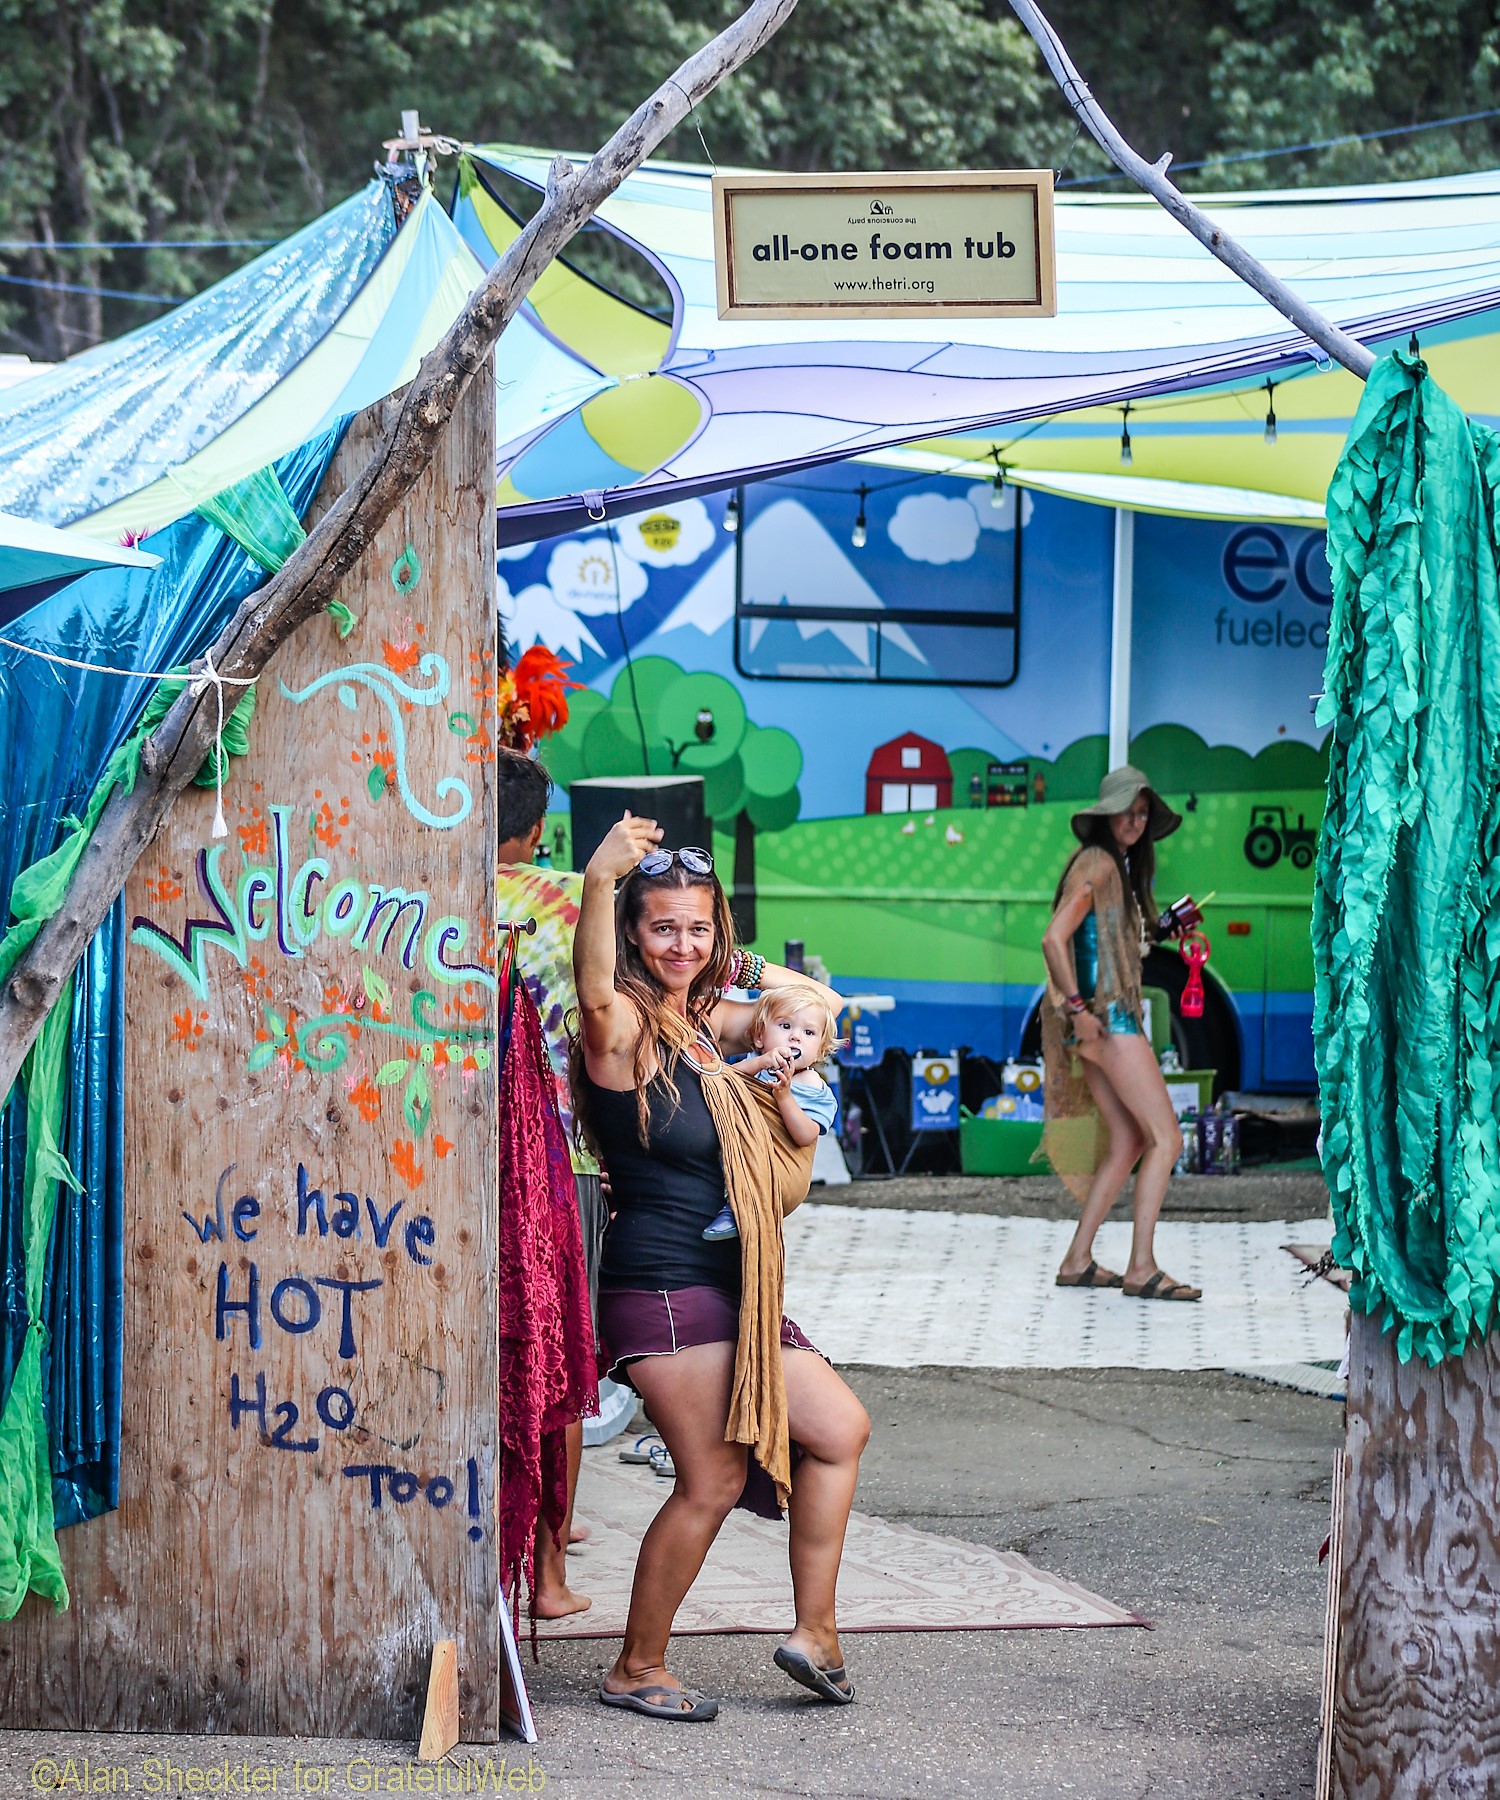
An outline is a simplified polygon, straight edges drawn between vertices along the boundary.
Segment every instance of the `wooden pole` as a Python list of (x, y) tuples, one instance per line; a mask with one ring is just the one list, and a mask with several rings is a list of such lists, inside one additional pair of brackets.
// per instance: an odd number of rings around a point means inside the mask
[(1417, 1361), (1398, 1363), (1395, 1339), (1372, 1317), (1352, 1318), (1347, 1480), (1341, 1568), (1340, 1648), (1334, 1728), (1334, 1794), (1344, 1800), (1481, 1800), (1500, 1792), (1500, 1449), (1493, 1426), (1500, 1395), (1500, 1362), (1489, 1337), (1433, 1368)]
[[(669, 76), (581, 170), (559, 157), (551, 167), (543, 203), (437, 346), (429, 353), (408, 390), (394, 429), (362, 473), (277, 574), (247, 599), (209, 653), (214, 669), (231, 683), (260, 676), (274, 652), (298, 627), (325, 608), (394, 508), (427, 468), (455, 407), (535, 281), (608, 196), (654, 151), (702, 98), (764, 46), (791, 14), (798, 0), (752, 0), (740, 17)], [(8, 1096), (27, 1051), (66, 981), (123, 887), (127, 875), (209, 753), (217, 718), (213, 684), (201, 675), (187, 686), (147, 745), (133, 791), (115, 790), (81, 859), (62, 905), (17, 964), (0, 995), (0, 1096)]]
[(1166, 174), (1170, 153), (1150, 165), (1124, 139), (1082, 79), (1067, 50), (1040, 8), (1028, 0), (1010, 0), (1011, 9), (1037, 44), (1049, 68), (1079, 120), (1120, 169), (1147, 192), (1213, 254), (1335, 360), (1364, 381), (1377, 360), (1369, 350), (1306, 303), (1177, 190)]

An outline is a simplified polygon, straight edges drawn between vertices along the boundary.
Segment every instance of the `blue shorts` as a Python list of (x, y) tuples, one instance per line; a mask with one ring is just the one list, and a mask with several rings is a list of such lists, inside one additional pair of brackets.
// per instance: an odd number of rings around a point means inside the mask
[[(1117, 1001), (1109, 1004), (1105, 1017), (1100, 1021), (1108, 1035), (1129, 1036), (1142, 1034), (1141, 1027), (1129, 1010)], [(1076, 1045), (1076, 1037), (1070, 1032), (1066, 1041), (1071, 1045)]]

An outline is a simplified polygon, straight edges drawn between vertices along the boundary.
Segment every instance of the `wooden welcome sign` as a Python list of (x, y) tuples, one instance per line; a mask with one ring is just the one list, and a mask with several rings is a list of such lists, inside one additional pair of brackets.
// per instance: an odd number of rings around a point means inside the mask
[[(463, 1737), (497, 1737), (501, 1622), (495, 1537), (497, 1094), (493, 859), (495, 669), (493, 384), (488, 372), (471, 387), (431, 467), (382, 531), (340, 596), (355, 622), (316, 620), (282, 649), (260, 683), (248, 757), (231, 766), (225, 796), (229, 838), (213, 838), (213, 790), (187, 793), (127, 886), (126, 1296), (121, 1507), (60, 1538), (73, 1606), (58, 1617), (32, 1599), (7, 1632), (0, 1714), (11, 1725), (415, 1738), (433, 1642), (457, 1639)], [(364, 463), (393, 401), (351, 428), (319, 500), (324, 508)]]

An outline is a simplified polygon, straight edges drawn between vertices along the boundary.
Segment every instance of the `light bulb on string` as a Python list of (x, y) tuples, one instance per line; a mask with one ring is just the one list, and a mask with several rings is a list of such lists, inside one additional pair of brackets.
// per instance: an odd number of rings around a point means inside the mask
[(1128, 422), (1132, 404), (1127, 401), (1122, 408), (1122, 429), (1120, 443), (1120, 464), (1127, 468), (1133, 465), (1133, 454)]
[(732, 492), (728, 500), (723, 517), (723, 529), (732, 534), (738, 531), (740, 520), (740, 514), (738, 494)]
[(859, 498), (859, 508), (851, 534), (851, 546), (855, 549), (862, 549), (867, 544), (867, 523), (865, 509), (865, 499), (870, 489), (862, 483), (857, 490)]
[(1264, 429), (1264, 441), (1269, 445), (1274, 445), (1277, 441), (1277, 419), (1274, 407), (1274, 381), (1268, 378), (1265, 384), (1268, 398), (1268, 406)]
[(990, 505), (996, 511), (1003, 510), (1006, 504), (1005, 479), (1005, 466), (1000, 460), (998, 450), (992, 449), (991, 454), (996, 464), (996, 472), (993, 478)]

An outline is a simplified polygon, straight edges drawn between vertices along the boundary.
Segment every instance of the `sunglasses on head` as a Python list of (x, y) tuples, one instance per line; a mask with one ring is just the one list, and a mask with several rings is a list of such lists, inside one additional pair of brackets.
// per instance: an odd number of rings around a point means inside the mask
[(639, 872), (649, 877), (662, 875), (670, 869), (675, 860), (691, 873), (699, 875), (710, 875), (713, 871), (714, 865), (712, 855), (706, 850), (692, 845), (677, 850), (659, 849), (648, 852), (638, 863)]

